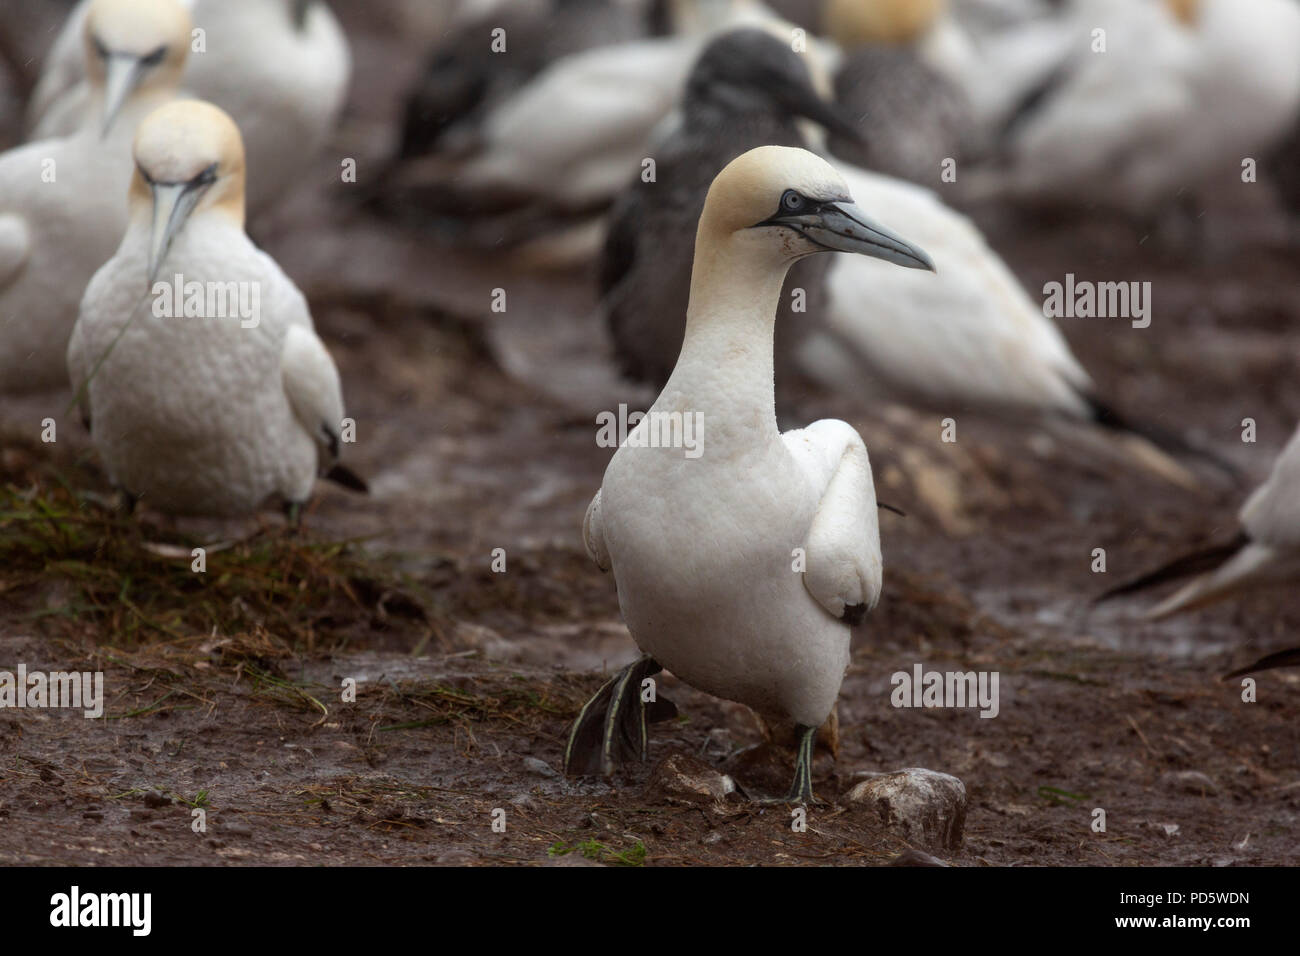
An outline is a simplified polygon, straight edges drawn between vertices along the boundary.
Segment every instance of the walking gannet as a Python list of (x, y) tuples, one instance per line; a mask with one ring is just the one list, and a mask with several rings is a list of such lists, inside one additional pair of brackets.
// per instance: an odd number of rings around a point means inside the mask
[[(822, 251), (851, 251), (915, 269), (933, 269), (929, 256), (875, 223), (854, 203), (843, 180), (828, 163), (802, 149), (764, 145), (731, 161), (714, 179), (699, 220), (684, 343), (673, 374), (652, 408), (612, 458), (583, 523), (586, 550), (603, 570), (613, 570), (624, 620), (645, 657), (624, 669), (587, 703), (575, 721), (565, 752), (566, 772), (610, 772), (620, 758), (647, 755), (647, 721), (663, 715), (667, 701), (647, 707), (641, 682), (663, 666), (699, 690), (746, 704), (777, 726), (795, 728), (800, 743), (789, 800), (812, 800), (811, 760), (814, 735), (835, 704), (849, 657), (850, 630), (880, 598), (882, 568), (874, 489), (867, 447), (851, 425), (824, 419), (804, 429), (779, 433), (774, 408), (774, 328), (783, 279), (793, 262)], [(661, 420), (697, 423), (696, 443), (664, 441)]]
[(333, 360), (316, 334), (305, 298), (274, 261), (254, 246), (244, 231), (245, 158), (238, 128), (224, 111), (200, 101), (176, 101), (152, 113), (140, 126), (133, 149), (137, 170), (130, 184), (130, 220), (116, 254), (97, 272), (87, 288), (67, 352), (68, 371), (90, 425), (93, 442), (115, 487), (169, 515), (245, 516), (276, 495), (285, 502), (293, 521), (322, 473), (360, 491), (365, 485), (335, 467), (345, 427), (340, 381)]
[[(650, 151), (656, 162), (656, 178), (649, 183), (638, 177), (628, 184), (613, 206), (599, 270), (601, 305), (625, 375), (661, 388), (674, 368), (681, 348), (694, 248), (681, 238), (697, 223), (716, 171), (743, 153), (762, 145), (807, 146), (798, 119), (811, 119), (849, 139), (857, 135), (856, 127), (816, 94), (799, 54), (766, 32), (750, 28), (726, 33), (711, 42), (700, 55), (683, 90), (679, 121), (672, 134)], [(795, 369), (785, 363), (823, 306), (827, 257), (811, 257), (796, 263), (790, 271), (777, 322), (777, 368), (786, 382)]]
[(1300, 573), (1300, 429), (1297, 429), (1275, 462), (1270, 477), (1249, 496), (1239, 512), (1239, 531), (1231, 541), (1179, 557), (1158, 569), (1106, 592), (1098, 601), (1134, 593), (1194, 575), (1191, 581), (1143, 615), (1151, 620), (1218, 601), (1251, 586), (1294, 582)]
[[(351, 59), (346, 37), (328, 6), (321, 0), (183, 0), (193, 12), (196, 46), (183, 78), (185, 93), (219, 105), (235, 119), (245, 140), (250, 163), (249, 205), (255, 211), (272, 203), (303, 178), (303, 160), (319, 151), (336, 125), (344, 104), (351, 73)], [(88, 101), (76, 40), (91, 0), (84, 0), (73, 12), (50, 53), (41, 80), (30, 101), (28, 119), (34, 138), (60, 134), (77, 127)]]
[(1221, 193), (1242, 182), (1242, 161), (1262, 156), (1288, 132), (1300, 107), (1300, 4), (1287, 0), (1088, 0), (1075, 4), (1073, 50), (1032, 99), (1032, 107), (1014, 118), (1001, 149), (1006, 161), (997, 168), (981, 170), (967, 182), (971, 198), (998, 197), (1097, 206), (1140, 217), (1153, 216), (1184, 192), (1211, 185)]
[(118, 245), (127, 220), (126, 189), (132, 173), (131, 139), (139, 122), (152, 110), (176, 95), (190, 43), (190, 17), (175, 0), (94, 0), (83, 23), (82, 48), (93, 109), (84, 116), (80, 129), (69, 137), (28, 144), (0, 155), (0, 392), (27, 392), (67, 385), (65, 355), (80, 298), (88, 281)]

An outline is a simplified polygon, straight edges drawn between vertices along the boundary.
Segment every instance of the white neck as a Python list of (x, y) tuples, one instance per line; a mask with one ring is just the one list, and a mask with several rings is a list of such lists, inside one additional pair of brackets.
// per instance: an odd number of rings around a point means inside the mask
[(665, 403), (683, 410), (698, 410), (705, 415), (711, 444), (729, 437), (752, 444), (756, 436), (773, 439), (779, 437), (774, 404), (774, 326), (783, 283), (791, 262), (765, 254), (766, 250), (735, 236), (721, 242), (697, 240), (684, 343), (677, 365), (656, 406), (661, 409)]

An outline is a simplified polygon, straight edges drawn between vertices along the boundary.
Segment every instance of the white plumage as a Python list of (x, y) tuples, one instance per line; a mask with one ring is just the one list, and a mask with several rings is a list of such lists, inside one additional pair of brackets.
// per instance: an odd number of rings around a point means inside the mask
[[(75, 386), (85, 386), (84, 401), (95, 444), (115, 485), (157, 509), (172, 514), (243, 515), (276, 496), (293, 505), (308, 501), (317, 475), (328, 469), (337, 455), (343, 423), (341, 388), (335, 365), (316, 334), (305, 298), (268, 255), (256, 249), (243, 231), (244, 160), (237, 128), (222, 111), (197, 101), (179, 101), (152, 114), (141, 126), (134, 153), (141, 169), (132, 186), (131, 219), (118, 251), (90, 282), (68, 350), (68, 369)], [(157, 306), (160, 288), (151, 288), (153, 271), (161, 283), (214, 284), (255, 294), (261, 304), (256, 317), (233, 310), (188, 317)]]
[[(319, 0), (184, 0), (192, 10), (195, 27), (203, 30), (204, 51), (194, 51), (184, 77), (184, 92), (220, 106), (234, 118), (242, 131), (250, 161), (249, 206), (256, 210), (271, 203), (302, 178), (304, 158), (315, 154), (325, 143), (341, 114), (351, 73), (351, 59), (346, 37), (330, 9)], [(41, 80), (28, 107), (34, 139), (57, 135), (77, 127), (89, 103), (79, 39), (90, 0), (84, 0), (73, 12), (49, 54)]]

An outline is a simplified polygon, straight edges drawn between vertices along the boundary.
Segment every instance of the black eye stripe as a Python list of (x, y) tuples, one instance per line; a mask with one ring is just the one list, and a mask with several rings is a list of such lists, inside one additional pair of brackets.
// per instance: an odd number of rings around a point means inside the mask
[(165, 59), (167, 52), (167, 46), (161, 46), (146, 56), (141, 58), (140, 62), (147, 67), (153, 67), (158, 65)]

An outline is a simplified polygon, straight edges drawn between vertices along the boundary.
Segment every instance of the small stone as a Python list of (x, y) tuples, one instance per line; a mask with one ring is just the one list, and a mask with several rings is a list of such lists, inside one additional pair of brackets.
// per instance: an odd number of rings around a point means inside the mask
[(251, 836), (253, 832), (251, 827), (245, 823), (235, 822), (221, 824), (219, 829), (222, 834), (229, 837), (244, 836)]
[(1180, 825), (1172, 823), (1167, 823), (1151, 822), (1151, 827), (1162, 833), (1166, 836), (1171, 838), (1176, 835), (1180, 829)]
[(155, 808), (159, 808), (169, 806), (173, 803), (173, 799), (169, 795), (165, 794), (160, 791), (152, 791), (144, 795), (144, 802), (146, 807)]
[(538, 801), (531, 795), (527, 793), (522, 793), (511, 798), (510, 802), (512, 805), (524, 810), (535, 811), (540, 808)]
[(560, 777), (560, 773), (544, 761), (535, 757), (524, 757), (523, 762), (524, 766), (530, 771), (541, 776), (551, 778), (556, 778)]
[(1189, 793), (1203, 796), (1217, 793), (1218, 787), (1211, 778), (1199, 771), (1177, 771), (1164, 774), (1160, 779), (1162, 785), (1180, 792)]
[(848, 805), (858, 804), (875, 811), (886, 826), (900, 830), (907, 839), (926, 846), (956, 850), (961, 844), (967, 807), (967, 797), (964, 784), (954, 776), (920, 768), (910, 768), (890, 773), (874, 774), (853, 788), (845, 798)]
[(695, 803), (706, 803), (721, 802), (736, 790), (735, 781), (729, 776), (721, 773), (697, 758), (684, 754), (677, 753), (668, 756), (658, 763), (652, 771), (645, 790), (648, 796)]
[(914, 848), (909, 848), (894, 859), (888, 865), (898, 867), (949, 867), (949, 864), (929, 854)]

